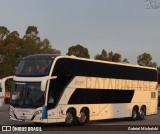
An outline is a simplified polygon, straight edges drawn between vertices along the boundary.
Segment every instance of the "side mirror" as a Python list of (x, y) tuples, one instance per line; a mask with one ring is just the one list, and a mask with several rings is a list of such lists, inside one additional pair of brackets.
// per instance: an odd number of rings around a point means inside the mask
[(49, 79), (57, 79), (57, 76), (53, 76)]
[(58, 76), (54, 76), (47, 79), (43, 80), (42, 79), (41, 86), (41, 91), (45, 91), (47, 82), (49, 80), (58, 78), (56, 77)]

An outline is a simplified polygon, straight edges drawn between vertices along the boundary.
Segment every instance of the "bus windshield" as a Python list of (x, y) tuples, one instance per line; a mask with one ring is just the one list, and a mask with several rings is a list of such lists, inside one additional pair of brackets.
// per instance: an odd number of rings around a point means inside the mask
[(25, 59), (21, 60), (21, 61), (17, 68), (16, 75), (17, 76), (25, 76), (32, 77), (36, 76), (34, 77), (38, 76), (36, 77), (41, 76), (47, 76), (49, 73), (52, 62), (52, 60), (44, 59), (43, 60), (37, 59)]
[(40, 84), (41, 86), (40, 82), (26, 82), (28, 83), (24, 82), (25, 83), (19, 82), (14, 82), (12, 88), (10, 102), (11, 105), (15, 107), (28, 108), (37, 108), (43, 106), (45, 102), (45, 92), (40, 90)]

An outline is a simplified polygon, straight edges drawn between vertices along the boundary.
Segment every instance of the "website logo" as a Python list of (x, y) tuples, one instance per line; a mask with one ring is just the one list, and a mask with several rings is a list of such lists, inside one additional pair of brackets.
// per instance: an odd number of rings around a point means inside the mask
[(11, 131), (11, 126), (2, 126), (2, 131)]
[(146, 4), (145, 9), (156, 9), (160, 8), (160, 0), (145, 0), (145, 6)]

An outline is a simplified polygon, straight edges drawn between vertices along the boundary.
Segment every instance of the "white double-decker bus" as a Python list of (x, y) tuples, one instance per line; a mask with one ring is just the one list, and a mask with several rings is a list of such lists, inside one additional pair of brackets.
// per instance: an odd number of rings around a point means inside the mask
[(145, 115), (157, 114), (158, 87), (157, 82), (158, 77), (156, 68), (144, 67), (133, 65), (86, 59), (72, 56), (65, 56), (45, 54), (38, 54), (29, 56), (22, 59), (15, 74), (11, 93), (10, 104), (10, 118), (11, 120), (41, 123), (48, 123), (63, 122), (69, 125), (76, 123), (83, 125), (91, 120), (96, 120), (116, 118), (130, 117), (134, 120), (144, 119)]

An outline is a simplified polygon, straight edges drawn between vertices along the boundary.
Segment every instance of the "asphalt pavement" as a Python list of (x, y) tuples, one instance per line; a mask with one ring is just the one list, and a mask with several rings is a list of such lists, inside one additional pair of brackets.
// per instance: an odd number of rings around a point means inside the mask
[[(9, 126), (22, 127), (21, 129), (27, 130), (27, 131), (31, 129), (36, 129), (40, 131), (40, 129), (44, 132), (40, 132), (43, 133), (47, 134), (56, 132), (60, 133), (65, 131), (65, 133), (72, 133), (72, 134), (76, 132), (76, 134), (81, 133), (92, 133), (90, 134), (99, 133), (103, 133), (107, 132), (112, 133), (123, 133), (123, 134), (127, 132), (132, 133), (141, 133), (146, 132), (155, 133), (159, 133), (160, 131), (160, 108), (158, 108), (158, 113), (155, 115), (146, 116), (145, 119), (146, 120), (138, 121), (132, 121), (128, 118), (116, 119), (112, 119), (97, 121), (92, 121), (87, 124), (84, 126), (69, 126), (71, 127), (66, 126), (63, 124), (53, 124), (38, 126), (32, 123), (23, 122), (11, 121), (9, 118), (8, 109), (9, 111), (9, 104), (6, 104), (2, 107), (0, 107), (0, 123), (1, 127), (4, 126)], [(156, 129), (154, 130), (148, 130), (150, 129)], [(28, 132), (23, 132), (24, 133), (28, 133)], [(29, 132), (30, 133), (32, 133), (33, 132)]]

